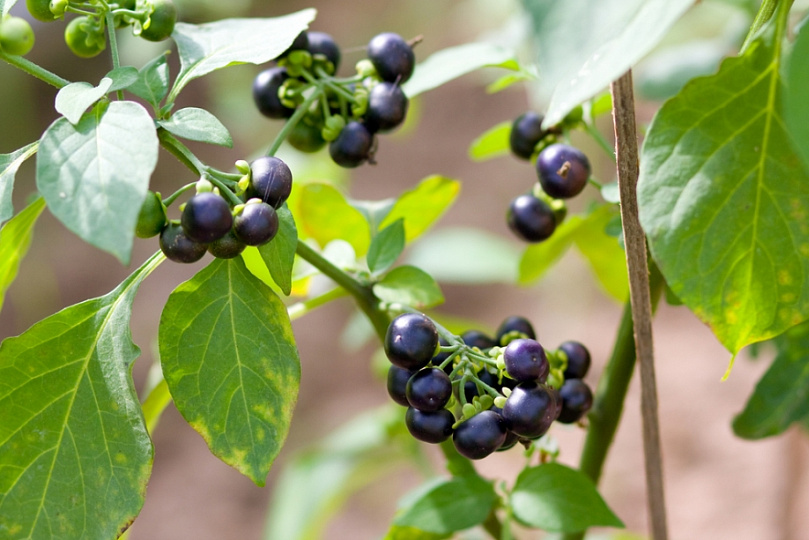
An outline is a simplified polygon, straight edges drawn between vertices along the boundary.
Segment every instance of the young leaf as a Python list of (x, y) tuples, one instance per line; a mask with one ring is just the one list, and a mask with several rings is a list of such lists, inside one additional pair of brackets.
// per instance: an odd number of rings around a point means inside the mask
[(179, 137), (194, 141), (198, 141), (230, 148), (233, 146), (233, 140), (227, 128), (212, 114), (204, 109), (191, 107), (178, 110), (167, 120), (158, 120), (158, 124), (171, 133)]
[(661, 108), (650, 127), (643, 147), (638, 195), (641, 221), (648, 235), (651, 251), (672, 291), (700, 318), (710, 326), (720, 341), (734, 354), (746, 345), (772, 337), (809, 317), (809, 229), (805, 224), (809, 209), (809, 177), (792, 149), (781, 112), (780, 41), (758, 41), (741, 57), (726, 60), (716, 75), (695, 80)]
[(21, 260), (25, 255), (30, 245), (34, 225), (45, 206), (44, 199), (38, 198), (0, 229), (0, 310), (2, 310), (6, 290), (16, 277)]
[(152, 463), (153, 451), (130, 374), (132, 363), (140, 353), (131, 339), (129, 324), (132, 303), (139, 284), (165, 259), (158, 253), (109, 294), (67, 308), (39, 322), (20, 336), (6, 339), (0, 346), (0, 449), (0, 529), (16, 538), (48, 539), (57, 538), (115, 538), (130, 525), (142, 506)]
[(623, 524), (606, 505), (590, 479), (582, 473), (557, 463), (550, 463), (523, 470), (517, 479), (510, 500), (514, 516), (524, 524), (551, 532), (575, 533), (596, 526), (623, 527)]
[(510, 137), (512, 121), (504, 121), (491, 128), (476, 138), (472, 143), (469, 149), (469, 156), (476, 161), (483, 161), (503, 155), (507, 155), (510, 151)]
[(809, 349), (809, 323), (805, 323), (791, 329), (773, 340), (779, 353), (768, 370), (757, 384), (744, 409), (733, 421), (733, 429), (736, 435), (748, 439), (757, 439), (777, 435), (784, 431), (794, 422), (809, 416), (809, 361), (806, 354)]
[(435, 485), (400, 513), (394, 520), (395, 525), (401, 527), (411, 527), (433, 534), (445, 534), (470, 528), (483, 522), (495, 504), (497, 496), (491, 483), (477, 476), (463, 476), (450, 479)]
[(383, 229), (399, 219), (404, 219), (406, 242), (410, 243), (426, 231), (452, 206), (460, 191), (461, 186), (460, 182), (441, 176), (430, 176), (419, 183), (417, 187), (401, 195), (379, 227)]
[(57, 111), (70, 121), (70, 123), (76, 125), (80, 120), (85, 111), (93, 104), (106, 95), (112, 85), (113, 80), (105, 76), (101, 81), (97, 87), (85, 82), (77, 82), (71, 83), (60, 89), (56, 96), (55, 107)]
[(216, 260), (190, 280), (180, 285), (170, 296), (162, 313), (159, 330), (159, 348), (164, 375), (177, 408), (189, 424), (202, 435), (214, 455), (246, 475), (258, 485), (264, 485), (267, 474), (287, 435), (300, 381), (300, 364), (286, 308), (272, 290), (251, 274), (239, 257), (231, 260)]
[(383, 272), (389, 268), (395, 261), (404, 249), (405, 245), (405, 235), (403, 219), (400, 219), (378, 232), (371, 242), (367, 256), (368, 267), (372, 273)]
[(137, 80), (127, 88), (128, 91), (150, 103), (156, 109), (158, 109), (162, 100), (167, 94), (169, 86), (169, 66), (167, 62), (167, 54), (162, 54), (155, 58), (139, 70)]
[(395, 303), (400, 303), (420, 309), (428, 308), (443, 303), (444, 297), (438, 285), (431, 276), (418, 268), (411, 266), (400, 266), (392, 270), (373, 286), (373, 291), (380, 300)]
[(344, 240), (351, 244), (358, 256), (363, 256), (367, 252), (370, 242), (370, 232), (365, 218), (358, 210), (348, 203), (344, 195), (333, 186), (323, 183), (308, 183), (297, 189), (294, 212), (299, 224), (301, 236), (305, 238), (314, 238), (323, 248), (333, 240), (340, 239)]
[[(575, 0), (564, 2), (553, 0), (522, 0), (532, 19), (542, 93), (552, 96), (544, 121), (544, 126), (551, 126), (560, 122), (572, 109), (600, 92), (653, 49), (685, 11), (693, 4), (693, 0)], [(571, 48), (568, 44), (570, 35), (576, 35), (576, 48)]]
[(8, 14), (9, 10), (13, 7), (17, 0), (0, 0), (0, 18), (4, 17)]
[(269, 243), (259, 247), (258, 250), (274, 281), (285, 295), (290, 296), (292, 288), (292, 273), (298, 239), (297, 231), (294, 219), (287, 206), (283, 205), (277, 211), (279, 222), (279, 230), (275, 238)]
[(38, 143), (34, 142), (10, 154), (6, 154), (0, 155), (0, 224), (7, 220), (13, 215), (12, 194), (15, 176), (22, 163), (36, 153), (38, 149)]
[(306, 29), (315, 16), (316, 10), (310, 8), (284, 16), (271, 18), (228, 19), (200, 25), (177, 23), (171, 36), (177, 44), (180, 59), (181, 69), (168, 100), (172, 103), (181, 90), (192, 80), (231, 65), (244, 63), (263, 64), (275, 58), (285, 51), (299, 34)]
[(441, 50), (433, 54), (423, 62), (418, 64), (412, 76), (402, 87), (405, 94), (410, 98), (437, 87), (471, 72), (484, 67), (499, 67), (514, 70), (519, 69), (514, 52), (489, 43), (470, 43)]
[(786, 125), (792, 137), (792, 141), (803, 160), (805, 168), (809, 169), (809, 107), (806, 103), (805, 97), (809, 91), (809, 69), (806, 59), (809, 54), (809, 29), (803, 23), (794, 44), (787, 65), (786, 85), (784, 95), (784, 104)]
[(138, 70), (131, 66), (121, 66), (120, 68), (114, 69), (107, 74), (105, 78), (108, 78), (112, 80), (112, 84), (108, 90), (108, 92), (114, 92), (125, 89), (136, 82), (138, 80), (139, 74)]
[(37, 161), (37, 186), (44, 197), (51, 212), (70, 229), (87, 242), (113, 254), (124, 264), (128, 264), (139, 210), (148, 189), (150, 177), (156, 165), (158, 153), (158, 141), (153, 120), (141, 105), (126, 101), (115, 101), (104, 107), (99, 106), (84, 115), (75, 127), (65, 118), (58, 119), (47, 129), (41, 140)]

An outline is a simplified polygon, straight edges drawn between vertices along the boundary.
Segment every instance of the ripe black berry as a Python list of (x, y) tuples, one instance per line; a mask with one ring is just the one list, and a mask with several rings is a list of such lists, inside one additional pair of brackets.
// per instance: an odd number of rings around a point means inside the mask
[[(464, 395), (468, 403), (471, 403), (476, 396), (485, 395), (485, 391), (482, 395), (475, 381), (468, 379), (464, 386)], [(496, 390), (500, 389), (501, 387), (498, 383), (497, 376), (490, 373), (484, 368), (479, 371), (477, 375), (478, 379), (492, 388)]]
[(537, 336), (532, 325), (526, 318), (519, 316), (510, 316), (503, 321), (499, 327), (496, 334), (496, 341), (501, 345), (505, 345), (503, 338), (507, 335), (516, 332), (527, 338), (536, 340)]
[(435, 326), (429, 318), (423, 315), (407, 313), (396, 317), (389, 326), (384, 341), (385, 352), (391, 363), (402, 368), (415, 371), (427, 365), (435, 353), (438, 343), (438, 336)]
[(588, 385), (579, 379), (571, 379), (566, 381), (559, 390), (562, 401), (562, 409), (557, 421), (568, 424), (575, 423), (584, 416), (591, 407), (593, 399), (592, 393)]
[(545, 202), (529, 194), (525, 194), (514, 199), (511, 204), (507, 213), (507, 223), (511, 231), (521, 239), (528, 242), (539, 242), (551, 237), (556, 227), (556, 220), (552, 208)]
[(348, 168), (353, 168), (358, 166), (365, 162), (369, 157), (373, 142), (373, 136), (369, 130), (362, 124), (353, 120), (347, 124), (342, 130), (337, 138), (329, 144), (329, 152), (334, 162), (343, 167)]
[(405, 419), (407, 428), (413, 437), (419, 440), (430, 443), (435, 444), (445, 441), (451, 436), (453, 432), (452, 427), (455, 421), (455, 419), (451, 412), (445, 409), (441, 409), (437, 411), (421, 411), (411, 407), (407, 410)]
[(215, 257), (225, 259), (229, 259), (234, 258), (240, 254), (246, 249), (247, 245), (236, 237), (232, 229), (223, 237), (207, 245), (207, 250)]
[(388, 372), (387, 381), (387, 389), (390, 396), (396, 403), (409, 408), (410, 405), (406, 395), (406, 388), (409, 379), (413, 376), (414, 372), (391, 364)]
[(545, 386), (532, 382), (522, 382), (513, 389), (504, 406), (502, 414), (507, 423), (510, 430), (525, 438), (535, 438), (544, 434), (553, 422), (556, 411), (556, 405), (553, 396)]
[(323, 55), (334, 67), (333, 74), (338, 70), (341, 58), (341, 52), (338, 46), (332, 37), (328, 34), (321, 32), (311, 31), (307, 32), (308, 44), (307, 49), (313, 56), (318, 55)]
[(572, 379), (583, 379), (588, 371), (590, 366), (591, 360), (590, 354), (587, 348), (579, 342), (575, 341), (565, 341), (558, 348), (566, 353), (568, 360), (567, 366), (564, 372), (564, 376), (565, 380)]
[(364, 118), (366, 127), (373, 132), (384, 132), (392, 130), (404, 121), (408, 106), (408, 100), (398, 83), (381, 82), (370, 91), (367, 111)]
[(294, 109), (284, 106), (281, 102), (278, 94), (281, 86), (289, 77), (285, 67), (272, 67), (258, 74), (254, 80), (253, 87), (253, 97), (257, 107), (262, 114), (270, 118), (277, 119), (290, 118), (294, 113)]
[(411, 47), (400, 35), (393, 33), (383, 33), (372, 38), (367, 47), (367, 56), (373, 64), (381, 79), (388, 82), (397, 82), (402, 83), (408, 80), (412, 74), (415, 66), (415, 56)]
[(587, 157), (579, 150), (571, 146), (560, 144), (553, 144), (542, 150), (537, 158), (536, 167), (540, 185), (545, 193), (554, 198), (564, 199), (576, 196), (584, 189), (591, 174), (591, 168)]
[(409, 404), (413, 407), (422, 411), (435, 411), (444, 407), (449, 400), (452, 394), (452, 385), (450, 380), (446, 373), (440, 369), (436, 368), (425, 368), (415, 373), (408, 382), (406, 388), (406, 394)]
[(510, 147), (513, 154), (518, 157), (527, 160), (531, 157), (537, 144), (544, 138), (547, 133), (542, 127), (543, 116), (534, 112), (530, 111), (521, 115), (513, 122), (510, 134)]
[(308, 37), (306, 31), (302, 31), (302, 32), (298, 34), (289, 48), (276, 58), (279, 60), (289, 55), (292, 51), (299, 50), (307, 50), (308, 46)]
[(192, 240), (199, 243), (208, 243), (220, 239), (230, 231), (233, 224), (233, 218), (230, 207), (225, 199), (212, 192), (203, 192), (192, 197), (186, 204), (181, 217), (181, 224), (187, 236)]
[(167, 258), (175, 262), (184, 263), (192, 263), (200, 260), (204, 255), (206, 251), (206, 245), (195, 242), (187, 237), (181, 225), (174, 223), (170, 223), (161, 233), (159, 239), (159, 244), (161, 249)]
[(259, 246), (267, 243), (277, 234), (279, 227), (279, 222), (277, 214), (273, 207), (266, 203), (262, 202), (257, 199), (254, 199), (246, 204), (243, 209), (234, 219), (233, 226), (233, 230), (236, 236), (244, 243), (251, 246)]
[(453, 435), (453, 440), (455, 447), (460, 454), (469, 459), (482, 459), (501, 447), (506, 437), (506, 423), (500, 415), (490, 410), (481, 412), (460, 424)]
[(293, 178), (289, 167), (280, 159), (276, 157), (262, 157), (255, 160), (251, 165), (251, 176), (248, 194), (250, 198), (257, 197), (274, 208), (280, 207), (287, 199), (291, 193)]
[(488, 349), (497, 345), (497, 342), (492, 338), (483, 332), (476, 330), (468, 330), (459, 336), (468, 347), (476, 347), (482, 350)]
[(517, 339), (510, 342), (504, 351), (504, 359), (506, 370), (511, 377), (520, 382), (532, 380), (539, 380), (539, 382), (544, 382), (549, 372), (549, 366), (544, 349), (538, 342), (532, 339)]
[(498, 452), (507, 450), (515, 446), (520, 439), (518, 435), (513, 432), (509, 430), (506, 435), (505, 439), (501, 446), (497, 450)]

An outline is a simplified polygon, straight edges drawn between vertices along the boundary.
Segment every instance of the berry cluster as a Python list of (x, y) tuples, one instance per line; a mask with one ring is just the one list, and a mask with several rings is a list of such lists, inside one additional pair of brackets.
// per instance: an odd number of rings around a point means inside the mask
[(322, 32), (305, 31), (298, 36), (289, 49), (277, 59), (277, 65), (260, 73), (254, 80), (253, 91), (254, 100), (260, 112), (270, 118), (292, 121), (287, 139), (290, 145), (303, 152), (316, 152), (328, 144), (331, 158), (341, 167), (354, 168), (366, 162), (373, 163), (376, 149), (376, 134), (389, 132), (404, 122), (409, 102), (400, 85), (411, 77), (415, 64), (415, 58), (411, 45), (396, 33), (385, 33), (375, 36), (367, 45), (367, 58), (357, 64), (357, 76), (341, 80), (334, 76), (341, 62), (341, 51), (331, 36)]
[(506, 450), (520, 442), (526, 445), (545, 434), (554, 420), (569, 424), (579, 421), (592, 405), (592, 394), (582, 379), (590, 365), (590, 354), (582, 344), (574, 341), (565, 342), (555, 351), (546, 351), (538, 341), (531, 323), (522, 317), (509, 317), (501, 324), (494, 338), (475, 330), (467, 331), (451, 343), (440, 339), (434, 322), (422, 314), (407, 313), (396, 317), (389, 326), (384, 342), (385, 352), (392, 365), (389, 369), (387, 383), (388, 393), (395, 402), (407, 407), (406, 426), (415, 439), (430, 443), (440, 443), (452, 437), (458, 453), (470, 459), (481, 459), (496, 451)]
[(571, 146), (555, 142), (557, 137), (566, 123), (577, 122), (575, 118), (565, 120), (562, 126), (549, 129), (542, 129), (543, 116), (533, 112), (526, 112), (513, 122), (510, 137), (510, 147), (513, 154), (519, 158), (529, 160), (536, 154), (536, 168), (538, 183), (531, 193), (519, 196), (513, 200), (507, 213), (507, 224), (515, 235), (527, 242), (540, 242), (549, 238), (565, 217), (566, 209), (563, 200), (574, 197), (582, 191), (590, 178), (591, 168), (587, 157), (579, 150)]
[(227, 199), (205, 179), (196, 182), (197, 193), (183, 205), (181, 219), (177, 221), (168, 221), (166, 217), (166, 206), (157, 193), (149, 192), (141, 208), (135, 234), (143, 239), (160, 234), (160, 247), (167, 258), (176, 262), (192, 263), (201, 259), (207, 251), (217, 258), (232, 258), (237, 256), (248, 246), (259, 246), (270, 242), (278, 232), (279, 220), (276, 211), (289, 197), (292, 187), (292, 174), (287, 165), (277, 157), (263, 157), (255, 160), (250, 166), (240, 165), (247, 172), (236, 185), (236, 193), (225, 187)]

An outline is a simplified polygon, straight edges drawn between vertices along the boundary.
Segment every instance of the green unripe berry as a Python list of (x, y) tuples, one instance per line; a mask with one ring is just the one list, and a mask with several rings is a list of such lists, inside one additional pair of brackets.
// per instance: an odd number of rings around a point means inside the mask
[(89, 58), (99, 55), (106, 47), (106, 40), (102, 29), (98, 29), (91, 19), (85, 15), (74, 19), (69, 23), (65, 30), (65, 40), (67, 45), (74, 54), (82, 58)]
[(148, 238), (153, 237), (159, 234), (167, 224), (167, 218), (166, 211), (159, 194), (149, 191), (141, 207), (138, 217), (135, 233), (138, 238)]
[(9, 16), (0, 21), (0, 49), (8, 54), (21, 56), (26, 54), (32, 49), (35, 39), (34, 33), (29, 23), (24, 19), (17, 17)]
[(162, 41), (170, 37), (177, 21), (178, 15), (176, 7), (171, 0), (152, 0), (153, 10), (150, 16), (148, 26), (142, 29), (140, 36), (150, 41)]
[(36, 19), (43, 22), (54, 22), (58, 17), (50, 10), (50, 0), (26, 0), (26, 5), (30, 14)]

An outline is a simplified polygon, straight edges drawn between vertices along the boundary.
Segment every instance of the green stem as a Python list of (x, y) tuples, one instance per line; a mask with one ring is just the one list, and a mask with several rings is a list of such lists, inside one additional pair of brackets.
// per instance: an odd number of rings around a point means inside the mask
[(21, 56), (15, 55), (10, 55), (0, 50), (0, 59), (15, 67), (44, 82), (59, 89), (70, 84), (70, 82), (26, 59)]
[(593, 138), (597, 143), (612, 160), (614, 163), (616, 160), (615, 149), (607, 142), (602, 133), (591, 124), (586, 122), (582, 122), (585, 132)]
[[(772, 17), (778, 6), (782, 0), (763, 0), (759, 9), (753, 21), (746, 37), (740, 50), (740, 54), (744, 53), (761, 29)], [(791, 4), (793, 2), (790, 1), (787, 3)]]
[(291, 320), (295, 320), (300, 318), (311, 312), (315, 309), (332, 301), (346, 296), (348, 293), (345, 288), (338, 287), (327, 292), (321, 295), (289, 306), (287, 310)]
[(160, 128), (158, 131), (158, 135), (161, 145), (194, 173), (201, 176), (207, 167), (183, 144), (164, 129)]
[(168, 197), (162, 200), (164, 206), (168, 207), (179, 197), (184, 193), (196, 186), (196, 182), (191, 182), (182, 187), (176, 191)]
[(294, 114), (290, 117), (276, 137), (266, 154), (268, 156), (274, 156), (277, 152), (281, 145), (297, 124), (307, 113), (311, 104), (315, 102), (320, 96), (322, 91), (318, 86), (313, 91), (296, 110)]
[[(120, 66), (120, 59), (118, 47), (113, 14), (111, 11), (107, 11), (105, 18), (109, 37), (111, 57), (112, 57), (113, 69), (118, 69)], [(123, 90), (118, 90), (117, 93), (118, 100), (124, 100)]]
[(219, 189), (221, 195), (225, 197), (233, 206), (244, 204), (244, 201), (237, 196), (227, 185), (218, 178), (211, 175), (206, 174), (205, 177), (210, 182)]

